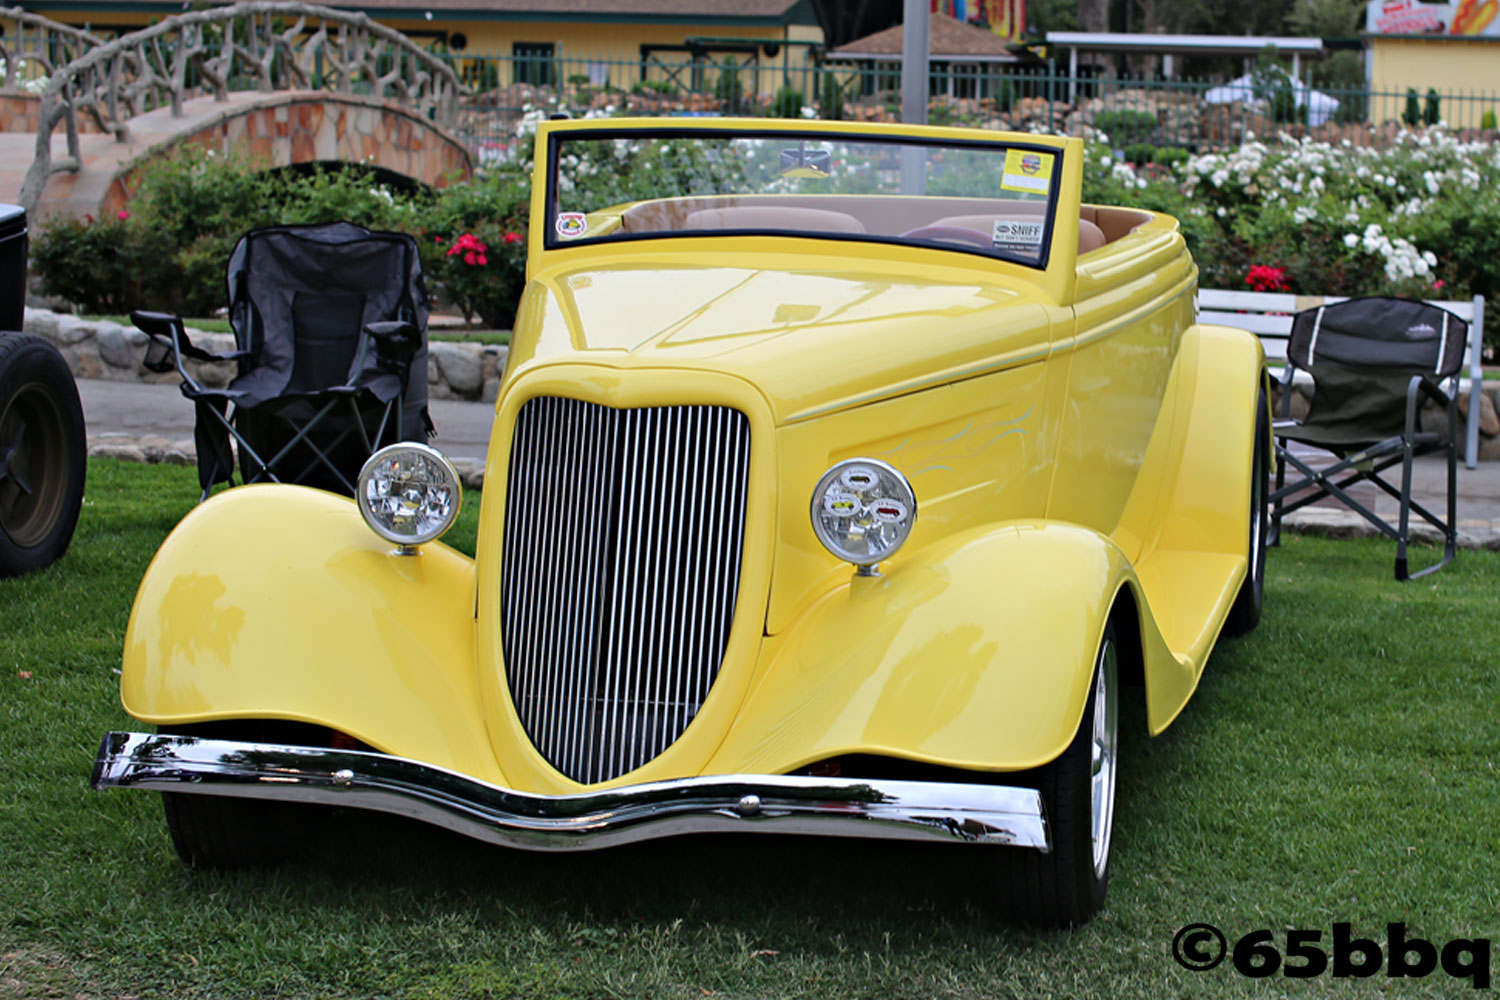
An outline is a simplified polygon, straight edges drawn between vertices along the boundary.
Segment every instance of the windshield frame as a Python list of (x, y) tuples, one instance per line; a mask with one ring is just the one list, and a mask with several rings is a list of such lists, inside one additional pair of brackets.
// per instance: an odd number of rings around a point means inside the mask
[[(1049, 269), (1056, 229), (1056, 214), (1063, 187), (1063, 150), (1056, 145), (1017, 141), (1013, 133), (987, 139), (911, 136), (843, 129), (771, 128), (746, 129), (733, 127), (668, 125), (645, 127), (635, 125), (616, 128), (561, 129), (546, 131), (544, 218), (541, 228), (542, 250), (551, 251), (649, 241), (730, 237), (778, 237), (893, 246), (908, 249), (954, 252), (989, 261), (1000, 261), (1044, 273)], [(628, 139), (702, 139), (780, 138), (793, 142), (821, 139), (836, 142), (858, 142), (930, 148), (961, 148), (994, 151), (1003, 158), (1005, 150), (1018, 150), (1055, 156), (1045, 207), (1041, 216), (1044, 222), (1043, 240), (1036, 258), (1010, 252), (936, 241), (919, 242), (873, 233), (842, 233), (764, 228), (710, 229), (668, 232), (612, 233), (595, 237), (586, 236), (564, 240), (557, 237), (554, 224), (559, 212), (560, 162), (564, 142)], [(924, 197), (892, 194), (876, 197)], [(740, 197), (757, 197), (748, 193)]]

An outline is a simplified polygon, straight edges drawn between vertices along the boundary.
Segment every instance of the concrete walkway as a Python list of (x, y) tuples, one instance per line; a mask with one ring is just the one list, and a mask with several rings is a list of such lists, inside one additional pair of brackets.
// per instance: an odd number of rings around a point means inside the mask
[[(91, 454), (160, 461), (166, 452), (177, 452), (167, 460), (184, 461), (192, 450), (193, 408), (174, 385), (134, 383), (80, 379), (78, 384), (89, 432)], [(432, 443), (455, 461), (470, 487), (481, 484), (493, 417), (493, 404), (433, 399), (428, 406), (438, 434)], [(1457, 484), (1459, 529), (1464, 547), (1500, 549), (1500, 462), (1480, 462), (1477, 469), (1469, 470), (1459, 463)], [(1338, 536), (1374, 533), (1360, 517), (1335, 503), (1326, 501), (1293, 514), (1288, 520), (1288, 528)], [(1416, 460), (1414, 497), (1436, 513), (1443, 514), (1445, 467), (1440, 456), (1430, 455)], [(1394, 500), (1367, 484), (1355, 495), (1363, 502), (1373, 502), (1377, 513), (1394, 522), (1399, 507)]]

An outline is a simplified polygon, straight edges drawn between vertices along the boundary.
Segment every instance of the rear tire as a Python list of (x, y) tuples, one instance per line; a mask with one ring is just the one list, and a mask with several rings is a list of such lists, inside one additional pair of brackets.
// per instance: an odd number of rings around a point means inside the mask
[(1014, 919), (1042, 927), (1071, 927), (1083, 924), (1102, 907), (1108, 889), (1118, 757), (1119, 670), (1115, 631), (1112, 623), (1107, 626), (1097, 655), (1091, 695), (1075, 737), (1063, 754), (1050, 763), (1005, 782), (1035, 788), (1042, 793), (1052, 848), (1049, 853), (1019, 848), (1002, 848), (997, 859), (1001, 907)]
[(1249, 564), (1246, 576), (1226, 619), (1223, 629), (1226, 636), (1239, 636), (1252, 631), (1258, 624), (1262, 614), (1268, 526), (1267, 481), (1269, 474), (1267, 396), (1263, 387), (1258, 395), (1255, 437), (1251, 477), (1248, 553)]
[(86, 441), (83, 412), (71, 371), (55, 347), (38, 336), (20, 333), (0, 333), (0, 577), (14, 576), (44, 568), (62, 557), (71, 543), (82, 503), (86, 471)]

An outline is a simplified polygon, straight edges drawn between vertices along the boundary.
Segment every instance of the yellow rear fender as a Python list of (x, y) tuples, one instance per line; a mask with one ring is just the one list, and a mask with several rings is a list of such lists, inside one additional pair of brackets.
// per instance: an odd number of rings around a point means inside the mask
[(811, 762), (848, 754), (877, 754), (958, 767), (1001, 771), (1031, 768), (1053, 759), (1067, 747), (1082, 717), (1100, 640), (1121, 588), (1130, 586), (1139, 614), (1139, 635), (1149, 678), (1154, 660), (1176, 664), (1160, 638), (1129, 564), (1110, 538), (1075, 524), (1018, 521), (959, 533), (903, 558), (886, 577), (856, 578), (824, 598), (783, 635), (767, 638), (761, 672), (707, 772), (788, 772)]
[(285, 719), (331, 727), (382, 750), (458, 770), (485, 780), (502, 781), (481, 720), (474, 668), (474, 572), (472, 560), (439, 543), (424, 545), (418, 555), (402, 555), (368, 529), (351, 500), (296, 486), (266, 485), (230, 489), (193, 510), (166, 539), (145, 575), (132, 609), (123, 658), (122, 700), (128, 713), (145, 722), (163, 725), (233, 719)]

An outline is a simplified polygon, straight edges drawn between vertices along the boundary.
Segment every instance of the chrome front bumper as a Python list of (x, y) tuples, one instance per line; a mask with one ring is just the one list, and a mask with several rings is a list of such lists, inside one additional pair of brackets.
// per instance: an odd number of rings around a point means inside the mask
[(93, 788), (121, 787), (317, 803), (380, 811), (414, 818), (492, 843), (530, 850), (586, 850), (667, 836), (708, 832), (763, 832), (1012, 845), (1048, 850), (1050, 846), (1040, 793), (1031, 789), (979, 784), (841, 779), (771, 775), (720, 775), (669, 780), (561, 796), (525, 794), (412, 760), (375, 753), (113, 731), (104, 738), (92, 775)]

